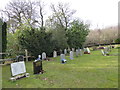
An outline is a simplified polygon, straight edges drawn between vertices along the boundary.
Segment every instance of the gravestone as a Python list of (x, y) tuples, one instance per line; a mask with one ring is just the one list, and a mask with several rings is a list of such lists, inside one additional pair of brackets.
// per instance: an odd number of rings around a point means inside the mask
[(77, 48), (76, 51), (76, 55), (78, 58), (79, 53)]
[(62, 54), (62, 49), (60, 49), (60, 54)]
[(73, 47), (72, 49), (73, 53), (75, 49)]
[(65, 58), (65, 54), (62, 54), (60, 55), (61, 59), (61, 63), (63, 64), (67, 62), (67, 60)]
[(73, 51), (70, 51), (70, 59), (73, 60)]
[(67, 54), (67, 50), (65, 48), (64, 50), (64, 54)]
[(18, 62), (20, 61), (24, 61), (24, 56), (22, 55), (20, 55), (16, 57)]
[(82, 57), (83, 52), (82, 54), (82, 49), (80, 49), (80, 54)]
[(55, 50), (53, 53), (53, 57), (57, 57), (57, 52)]
[[(15, 80), (19, 79), (23, 77), (29, 77), (29, 73), (26, 73), (26, 69), (24, 61), (20, 61), (20, 62), (11, 63), (11, 73), (13, 77), (9, 79), (14, 80)], [(19, 75), (22, 74), (24, 75)]]
[(107, 55), (109, 55), (109, 48), (107, 47), (104, 48), (104, 53)]
[(42, 60), (46, 60), (46, 53), (44, 51), (42, 54)]
[(42, 61), (43, 60), (35, 60), (33, 63), (33, 68), (34, 74), (43, 74)]
[(64, 60), (65, 58), (65, 54), (61, 54), (60, 56), (62, 61), (63, 58)]
[(101, 51), (103, 56), (106, 56), (105, 52), (102, 50)]
[(90, 51), (88, 47), (86, 48), (84, 48), (84, 54), (90, 54)]

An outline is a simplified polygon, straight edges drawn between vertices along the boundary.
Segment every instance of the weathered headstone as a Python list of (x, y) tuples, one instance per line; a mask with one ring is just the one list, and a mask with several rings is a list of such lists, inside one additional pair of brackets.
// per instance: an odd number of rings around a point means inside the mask
[(46, 60), (46, 53), (44, 51), (42, 54), (42, 60)]
[(72, 49), (73, 53), (75, 50), (73, 47)]
[(77, 48), (76, 51), (76, 55), (78, 58), (79, 53)]
[(64, 50), (64, 54), (67, 54), (67, 50), (65, 48)]
[(83, 52), (82, 54), (82, 49), (80, 49), (80, 54), (82, 57)]
[(19, 62), (20, 61), (24, 61), (24, 56), (22, 55), (20, 55), (16, 57), (17, 61)]
[(63, 64), (67, 62), (67, 60), (65, 58), (65, 54), (62, 54), (60, 55), (61, 59), (61, 63)]
[(88, 47), (84, 49), (84, 54), (90, 54), (90, 51)]
[[(26, 73), (26, 69), (24, 61), (20, 61), (20, 62), (11, 63), (11, 73), (13, 77), (9, 79), (14, 80), (15, 80), (19, 79), (23, 77), (29, 77), (29, 73)], [(22, 74), (24, 75), (19, 75)]]
[(60, 49), (60, 54), (62, 54), (62, 49)]
[(87, 49), (88, 54), (90, 54), (90, 50), (87, 46), (86, 50)]
[(57, 52), (55, 50), (53, 53), (53, 57), (57, 57)]
[(60, 55), (62, 61), (62, 59), (65, 59), (65, 55), (63, 54)]
[(70, 51), (70, 59), (73, 60), (73, 51)]
[(101, 51), (103, 56), (106, 56), (105, 52), (102, 50)]
[(33, 63), (33, 68), (34, 74), (43, 74), (42, 61), (43, 60), (37, 60), (36, 62), (36, 59)]

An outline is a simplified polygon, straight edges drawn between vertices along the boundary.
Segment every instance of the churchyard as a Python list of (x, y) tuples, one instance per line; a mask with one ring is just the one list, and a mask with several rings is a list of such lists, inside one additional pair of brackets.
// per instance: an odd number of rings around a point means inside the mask
[(26, 72), (30, 74), (30, 76), (28, 77), (19, 79), (15, 81), (11, 81), (9, 78), (11, 77), (11, 72), (10, 65), (3, 65), (2, 68), (2, 79), (3, 79), (2, 83), (2, 87), (5, 88), (117, 88), (118, 86), (118, 49), (115, 48), (111, 49), (110, 55), (108, 56), (106, 56), (102, 55), (101, 49), (93, 51), (90, 47), (90, 54), (84, 54), (76, 56), (74, 51), (74, 56), (72, 60), (70, 59), (69, 52), (67, 55), (63, 56), (67, 61), (66, 63), (62, 64), (61, 62), (61, 58), (60, 56), (54, 57), (50, 57), (51, 61), (42, 60), (42, 64), (44, 72), (43, 74), (34, 74), (33, 67), (33, 61), (35, 60), (25, 62), (26, 70)]
[[(95, 24), (89, 21), (93, 19), (86, 18), (85, 20), (80, 17), (76, 10), (68, 3), (61, 2), (55, 3), (50, 3), (48, 4), (41, 1), (32, 0), (11, 0), (4, 8), (0, 10), (0, 74), (0, 89), (2, 84), (2, 88), (62, 88), (66, 88), (69, 90), (69, 88), (118, 88), (118, 56), (120, 56), (118, 52), (120, 49), (120, 36), (118, 32), (118, 26), (108, 26), (108, 27), (103, 24), (103, 28), (98, 27), (97, 22)], [(80, 8), (85, 12), (88, 9)], [(98, 4), (93, 8), (97, 8)], [(86, 4), (81, 6), (86, 7)], [(90, 17), (92, 15), (86, 14)], [(90, 28), (95, 25), (96, 27)], [(98, 18), (102, 16), (97, 16)], [(82, 15), (81, 10), (80, 13)], [(98, 19), (94, 17), (94, 19)], [(79, 7), (80, 5), (76, 6)], [(2, 66), (2, 72), (1, 70)]]

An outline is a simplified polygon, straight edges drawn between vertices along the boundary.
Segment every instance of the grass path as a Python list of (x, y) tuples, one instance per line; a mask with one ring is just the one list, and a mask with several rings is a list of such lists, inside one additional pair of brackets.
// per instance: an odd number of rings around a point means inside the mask
[[(118, 56), (102, 56), (102, 55), (99, 49), (98, 51), (92, 51), (90, 56), (85, 54), (83, 56), (75, 57), (74, 60), (70, 60), (68, 55), (67, 57), (66, 55), (67, 63), (65, 64), (61, 64), (60, 61), (60, 57), (54, 58), (53, 59), (55, 60), (51, 61), (44, 61), (43, 64), (43, 68), (46, 72), (44, 74), (40, 75), (33, 75), (33, 68), (32, 61), (27, 62), (26, 65), (27, 72), (30, 73), (30, 77), (21, 79), (14, 82), (9, 81), (9, 79), (11, 76), (10, 69), (10, 65), (5, 66), (4, 65), (2, 69), (3, 71), (3, 88), (117, 88), (118, 86)], [(118, 53), (118, 50), (113, 48), (112, 53)]]

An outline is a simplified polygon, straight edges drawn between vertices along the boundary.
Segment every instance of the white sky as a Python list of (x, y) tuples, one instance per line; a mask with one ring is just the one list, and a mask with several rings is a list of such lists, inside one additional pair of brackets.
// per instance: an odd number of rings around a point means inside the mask
[[(50, 3), (54, 3), (56, 4), (58, 2), (68, 3), (70, 4), (70, 8), (76, 10), (76, 12), (74, 16), (77, 17), (78, 17), (84, 21), (90, 21), (88, 22), (92, 25), (89, 27), (93, 29), (98, 28), (104, 28), (110, 26), (114, 26), (118, 24), (118, 4), (119, 0), (41, 0), (45, 2), (46, 6), (46, 7), (50, 5)], [(11, 0), (0, 0), (0, 9), (5, 7), (6, 3), (7, 3)], [(45, 13), (49, 13), (49, 11), (45, 10), (48, 11)]]

